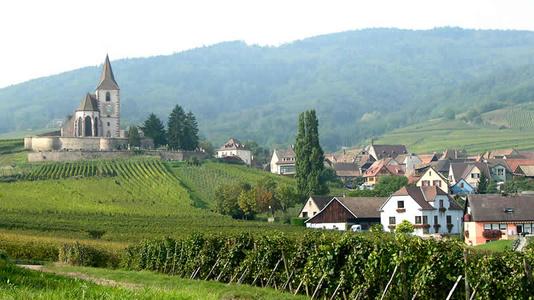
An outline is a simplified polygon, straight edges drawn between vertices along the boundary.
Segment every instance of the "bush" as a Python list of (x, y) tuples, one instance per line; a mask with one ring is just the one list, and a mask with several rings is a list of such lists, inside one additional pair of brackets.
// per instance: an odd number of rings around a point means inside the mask
[(104, 230), (88, 230), (89, 237), (93, 239), (101, 239), (101, 237), (107, 232)]
[(414, 225), (408, 221), (406, 220), (404, 220), (396, 227), (395, 232), (396, 233), (413, 233), (414, 231)]
[(72, 244), (65, 244), (59, 248), (58, 261), (62, 263), (78, 266), (105, 267), (118, 267), (119, 259), (117, 255), (109, 252), (76, 242)]
[(299, 218), (293, 217), (295, 218), (291, 218), (291, 225), (304, 227), (305, 225), (305, 219)]

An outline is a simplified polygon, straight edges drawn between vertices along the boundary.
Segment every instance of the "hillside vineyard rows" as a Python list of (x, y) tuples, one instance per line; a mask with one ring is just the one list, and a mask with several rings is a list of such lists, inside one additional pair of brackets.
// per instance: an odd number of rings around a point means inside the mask
[(137, 241), (142, 238), (170, 236), (177, 237), (194, 232), (226, 232), (261, 231), (267, 229), (277, 229), (286, 231), (299, 231), (298, 228), (281, 225), (270, 225), (265, 223), (237, 221), (210, 211), (194, 207), (190, 192), (174, 174), (166, 163), (155, 159), (140, 158), (127, 160), (111, 160), (40, 164), (26, 169), (14, 182), (0, 182), (0, 229), (15, 230), (22, 233), (35, 234), (68, 238), (89, 238), (88, 232), (94, 230), (104, 231), (103, 240), (110, 241)]

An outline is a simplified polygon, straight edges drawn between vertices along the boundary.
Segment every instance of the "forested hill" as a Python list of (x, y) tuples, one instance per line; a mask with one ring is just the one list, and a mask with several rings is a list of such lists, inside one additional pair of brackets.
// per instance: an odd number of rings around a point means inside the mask
[[(121, 87), (123, 123), (140, 121), (153, 111), (165, 120), (173, 105), (179, 104), (197, 114), (202, 134), (218, 144), (232, 135), (243, 140), (251, 139), (268, 146), (291, 143), (294, 137), (297, 116), (300, 111), (312, 108), (318, 109), (322, 142), (325, 147), (331, 149), (344, 145), (352, 145), (372, 136), (418, 121), (438, 117), (446, 111), (459, 113), (471, 110), (470, 118), (487, 110), (515, 103), (534, 101), (534, 32), (518, 31), (466, 30), (455, 28), (441, 28), (423, 31), (388, 29), (371, 29), (345, 32), (314, 37), (275, 47), (250, 46), (240, 42), (227, 42), (164, 56), (120, 60), (112, 62), (116, 79)], [(88, 67), (15, 85), (0, 90), (0, 133), (31, 128), (42, 128), (52, 119), (64, 117), (75, 109), (87, 91), (94, 90), (100, 72), (97, 67)]]

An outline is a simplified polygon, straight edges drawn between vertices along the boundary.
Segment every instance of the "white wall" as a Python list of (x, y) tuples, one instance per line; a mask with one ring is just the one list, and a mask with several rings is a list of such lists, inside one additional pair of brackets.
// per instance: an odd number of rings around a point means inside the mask
[(348, 223), (306, 223), (306, 227), (309, 228), (319, 229), (338, 230), (343, 230), (341, 231), (347, 230), (347, 227)]

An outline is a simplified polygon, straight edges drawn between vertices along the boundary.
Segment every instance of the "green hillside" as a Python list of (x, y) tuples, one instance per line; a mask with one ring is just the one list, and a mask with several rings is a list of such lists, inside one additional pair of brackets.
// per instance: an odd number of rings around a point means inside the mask
[(532, 102), (527, 104), (522, 104), (508, 107), (496, 110), (482, 114), (481, 117), (484, 123), (501, 127), (521, 129), (532, 128), (534, 127), (534, 105)]
[[(91, 231), (104, 231), (102, 239), (108, 241), (136, 241), (140, 239), (159, 236), (181, 236), (195, 232), (252, 232), (268, 230), (293, 230), (290, 226), (270, 225), (265, 223), (237, 221), (202, 208), (196, 208), (190, 192), (162, 161), (146, 158), (139, 159), (90, 161), (67, 163), (50, 163), (33, 166), (24, 170), (22, 175), (16, 181), (0, 183), (0, 230), (15, 230), (22, 233), (67, 238), (88, 239)], [(248, 171), (242, 169), (240, 177), (245, 178)]]
[(534, 131), (530, 129), (510, 128), (500, 128), (496, 126), (476, 125), (466, 123), (460, 120), (450, 120), (435, 119), (420, 123), (396, 130), (386, 134), (374, 141), (378, 144), (405, 144), (411, 152), (420, 153), (438, 151), (442, 151), (447, 148), (465, 149), (470, 153), (481, 153), (487, 150), (496, 149), (513, 148), (526, 150), (527, 149), (534, 149)]
[[(465, 30), (457, 28), (439, 28), (431, 30), (372, 29), (351, 31), (314, 37), (274, 47), (251, 46), (241, 42), (228, 42), (177, 53), (172, 55), (113, 61), (116, 78), (121, 87), (123, 125), (140, 122), (152, 111), (165, 120), (174, 104), (180, 104), (187, 110), (192, 110), (198, 118), (202, 134), (217, 144), (224, 142), (230, 135), (245, 140), (255, 140), (262, 145), (293, 144), (298, 113), (309, 108), (317, 108), (323, 147), (329, 150), (357, 144), (366, 139), (405, 126), (441, 116), (447, 109), (459, 114), (472, 110), (471, 116), (518, 103), (534, 101), (534, 31)], [(85, 93), (95, 88), (100, 70), (95, 66), (51, 76), (0, 89), (0, 133), (42, 128), (50, 125), (52, 120), (63, 118), (77, 107)]]

